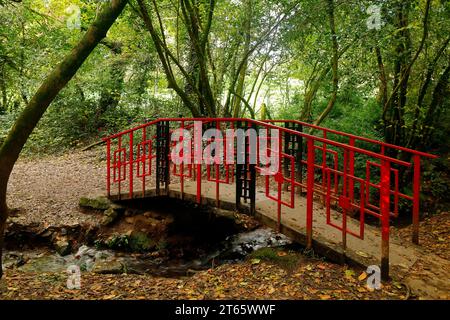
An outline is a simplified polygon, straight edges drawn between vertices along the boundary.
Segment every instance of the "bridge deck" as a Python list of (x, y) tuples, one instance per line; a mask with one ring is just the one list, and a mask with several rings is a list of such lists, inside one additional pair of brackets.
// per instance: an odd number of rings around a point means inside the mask
[[(325, 209), (320, 200), (314, 202), (313, 231), (314, 246), (315, 251), (335, 261), (346, 261), (363, 266), (378, 265), (381, 248), (381, 235), (380, 228), (365, 224), (364, 241), (351, 235), (347, 235), (347, 247), (345, 255), (342, 248), (342, 232), (327, 224)], [(281, 221), (280, 232), (290, 237), (300, 244), (306, 244), (306, 198), (296, 194), (294, 209), (283, 206)], [(404, 274), (417, 260), (419, 247), (409, 244), (405, 245), (391, 233), (390, 246), (390, 262), (392, 270)], [(220, 203), (216, 202), (216, 184), (212, 182), (202, 181), (202, 204), (227, 210), (235, 210), (235, 184), (220, 184)], [(256, 218), (269, 227), (277, 228), (277, 203), (265, 197), (264, 191), (258, 188), (256, 194)], [(167, 195), (162, 189), (160, 195), (166, 196), (170, 198), (183, 199), (187, 201), (195, 202), (197, 186), (195, 181), (184, 181), (184, 194), (181, 195), (181, 184), (171, 184)], [(134, 192), (133, 198), (151, 198), (158, 196), (155, 188), (148, 188), (144, 197), (141, 192)], [(348, 217), (347, 224), (349, 229), (357, 231), (359, 227), (359, 221)], [(111, 200), (130, 200), (128, 192), (120, 195), (112, 195)], [(338, 218), (342, 214), (332, 211), (336, 224), (340, 224)], [(244, 210), (248, 208), (244, 202), (243, 206)]]

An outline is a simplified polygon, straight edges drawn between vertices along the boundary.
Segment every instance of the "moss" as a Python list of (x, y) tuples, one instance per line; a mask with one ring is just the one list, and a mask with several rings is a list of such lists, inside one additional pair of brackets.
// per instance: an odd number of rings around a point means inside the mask
[(281, 249), (275, 248), (271, 248), (265, 247), (267, 248), (261, 248), (253, 252), (249, 255), (249, 259), (257, 259), (263, 261), (265, 261), (276, 264), (285, 269), (292, 269), (296, 267), (299, 263), (301, 259), (300, 254), (293, 252), (286, 252)]
[(104, 197), (91, 198), (81, 197), (79, 201), (79, 206), (81, 207), (93, 209), (98, 210), (107, 210), (111, 205), (111, 204), (110, 200)]
[(130, 250), (138, 252), (147, 251), (151, 249), (155, 248), (156, 244), (153, 240), (148, 237), (145, 233), (139, 232), (134, 232), (130, 235), (129, 242)]
[(113, 224), (117, 219), (119, 217), (119, 213), (118, 212), (115, 208), (111, 207), (106, 210), (105, 209), (103, 220), (102, 218), (101, 224), (104, 225), (104, 226)]

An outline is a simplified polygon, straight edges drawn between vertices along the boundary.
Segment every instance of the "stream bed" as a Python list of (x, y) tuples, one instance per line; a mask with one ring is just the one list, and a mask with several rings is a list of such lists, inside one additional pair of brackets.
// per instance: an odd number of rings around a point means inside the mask
[(281, 247), (289, 245), (293, 242), (285, 236), (267, 228), (259, 228), (254, 230), (230, 235), (223, 240), (216, 243), (207, 244), (208, 251), (200, 250), (198, 256), (186, 258), (182, 256), (178, 258), (168, 254), (161, 254), (161, 252), (139, 253), (133, 253), (101, 249), (90, 246), (83, 245), (74, 253), (62, 256), (52, 250), (42, 248), (22, 251), (5, 251), (3, 265), (6, 269), (15, 268), (24, 272), (64, 272), (75, 265), (79, 267), (81, 272), (112, 273), (127, 273), (148, 274), (166, 277), (179, 277), (191, 275), (197, 271), (207, 269), (224, 263), (244, 260), (249, 253), (264, 247)]

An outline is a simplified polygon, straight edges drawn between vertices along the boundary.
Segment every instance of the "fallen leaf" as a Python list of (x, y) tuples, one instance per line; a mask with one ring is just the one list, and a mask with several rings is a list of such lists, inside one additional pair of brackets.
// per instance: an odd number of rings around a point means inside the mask
[(359, 281), (362, 281), (367, 278), (367, 276), (366, 272), (364, 272), (360, 274), (358, 278)]
[(369, 255), (364, 252), (360, 251), (356, 251), (356, 255), (357, 254), (363, 257), (367, 258), (371, 257)]

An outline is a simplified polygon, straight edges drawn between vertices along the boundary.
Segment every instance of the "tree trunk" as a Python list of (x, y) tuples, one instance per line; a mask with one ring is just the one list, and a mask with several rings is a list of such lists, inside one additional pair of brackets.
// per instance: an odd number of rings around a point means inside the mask
[(328, 11), (332, 41), (332, 51), (333, 55), (331, 69), (332, 69), (333, 79), (332, 78), (333, 89), (332, 94), (324, 111), (323, 111), (315, 122), (315, 125), (320, 125), (322, 121), (326, 118), (333, 108), (335, 104), (337, 97), (339, 86), (338, 70), (339, 52), (339, 48), (337, 39), (336, 28), (335, 23), (334, 4), (333, 0), (328, 0)]
[(111, 26), (123, 10), (129, 0), (113, 0), (103, 6), (102, 10), (80, 41), (55, 69), (49, 74), (14, 124), (0, 149), (0, 257), (0, 279), (2, 275), (1, 261), (4, 232), (6, 222), (8, 215), (8, 210), (6, 201), (7, 185), (11, 172), (20, 153), (27, 140), (49, 105), (75, 74), (80, 67), (97, 45), (106, 35)]
[(5, 70), (5, 63), (1, 63), (3, 64), (0, 64), (0, 89), (1, 95), (0, 110), (0, 114), (7, 111), (7, 105), (8, 101), (7, 100), (6, 81), (6, 74), (4, 68)]

